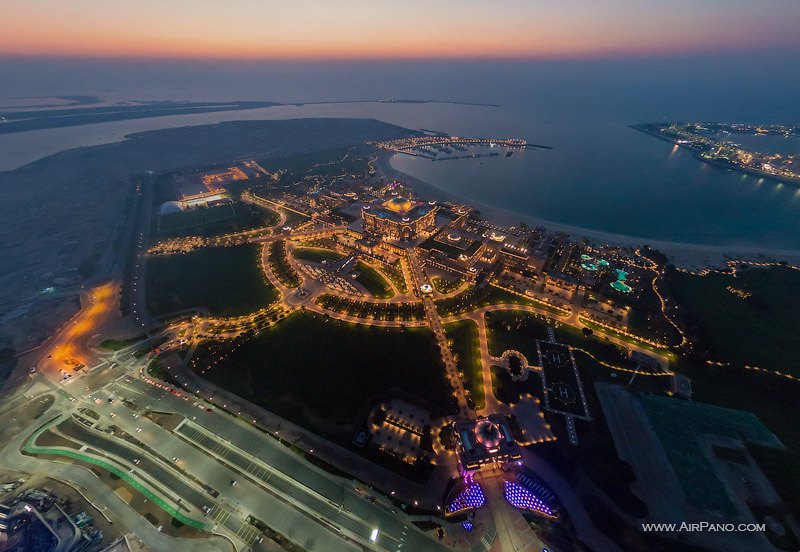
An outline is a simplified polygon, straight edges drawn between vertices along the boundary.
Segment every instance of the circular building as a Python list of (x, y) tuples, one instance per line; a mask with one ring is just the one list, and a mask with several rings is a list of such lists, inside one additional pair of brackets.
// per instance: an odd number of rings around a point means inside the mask
[(406, 213), (412, 209), (414, 205), (409, 199), (398, 196), (392, 198), (388, 200), (383, 203), (383, 207), (388, 210), (395, 213)]
[(475, 424), (474, 431), (476, 441), (486, 449), (490, 451), (496, 450), (498, 449), (502, 439), (502, 435), (499, 427), (494, 423), (488, 419), (484, 419), (479, 421)]
[(177, 213), (184, 211), (183, 205), (178, 201), (167, 201), (160, 206), (159, 213), (161, 215), (165, 215)]

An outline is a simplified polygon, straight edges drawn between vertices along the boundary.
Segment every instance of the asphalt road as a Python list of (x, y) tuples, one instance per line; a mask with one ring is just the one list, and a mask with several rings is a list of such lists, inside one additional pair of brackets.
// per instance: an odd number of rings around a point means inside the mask
[[(198, 454), (233, 466), (255, 478), (252, 484), (263, 493), (264, 487), (291, 501), (307, 512), (314, 512), (317, 519), (341, 529), (355, 538), (367, 539), (373, 528), (378, 528), (380, 532), (377, 548), (388, 550), (414, 549), (419, 550), (434, 550), (445, 548), (402, 518), (406, 516), (399, 512), (395, 514), (392, 507), (377, 500), (373, 503), (357, 492), (350, 482), (327, 473), (307, 462), (274, 439), (224, 413), (216, 411), (209, 413), (195, 406), (193, 400), (184, 400), (140, 380), (130, 378), (130, 382), (117, 382), (108, 389), (116, 395), (135, 400), (138, 406), (178, 413), (193, 421), (218, 443), (210, 446), (211, 454), (194, 449), (192, 464)], [(255, 476), (247, 469), (251, 463), (269, 469), (264, 479)], [(144, 431), (136, 436), (146, 442)], [(118, 416), (126, 417), (122, 411), (117, 407)], [(159, 445), (166, 448), (168, 439)], [(173, 441), (182, 439), (172, 435)], [(203, 473), (197, 473), (206, 481)]]

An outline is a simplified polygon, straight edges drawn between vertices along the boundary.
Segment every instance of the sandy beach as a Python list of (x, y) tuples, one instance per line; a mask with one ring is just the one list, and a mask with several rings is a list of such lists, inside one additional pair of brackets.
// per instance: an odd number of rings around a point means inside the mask
[(376, 166), (386, 178), (407, 181), (425, 200), (451, 201), (469, 205), (480, 211), (483, 217), (490, 221), (504, 225), (514, 225), (523, 221), (530, 226), (542, 226), (552, 231), (562, 231), (579, 240), (586, 238), (593, 243), (614, 245), (622, 247), (636, 247), (647, 245), (667, 255), (670, 261), (677, 266), (691, 270), (700, 270), (708, 268), (724, 268), (729, 260), (760, 262), (787, 262), (794, 265), (800, 264), (800, 250), (779, 250), (757, 247), (720, 246), (645, 239), (637, 237), (598, 231), (557, 223), (471, 200), (445, 191), (430, 183), (395, 169), (391, 164), (391, 159), (396, 153), (385, 151), (379, 151), (376, 162)]

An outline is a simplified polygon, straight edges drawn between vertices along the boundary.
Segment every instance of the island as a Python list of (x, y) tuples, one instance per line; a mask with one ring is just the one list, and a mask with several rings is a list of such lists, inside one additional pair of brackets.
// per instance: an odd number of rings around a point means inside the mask
[[(800, 125), (755, 125), (751, 124), (710, 122), (698, 123), (670, 123), (634, 124), (633, 128), (692, 151), (698, 160), (726, 169), (733, 170), (776, 181), (800, 186)], [(771, 151), (769, 147), (756, 148), (750, 145), (744, 145), (740, 142), (746, 137), (777, 137), (797, 140), (797, 147), (790, 153)]]

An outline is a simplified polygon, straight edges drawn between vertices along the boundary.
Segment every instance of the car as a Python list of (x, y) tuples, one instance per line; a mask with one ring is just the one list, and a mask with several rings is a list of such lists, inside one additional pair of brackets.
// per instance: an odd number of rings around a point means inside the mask
[(236, 480), (231, 480), (230, 485), (232, 486), (236, 486), (237, 482)]
[(134, 460), (133, 458), (133, 463), (137, 465), (140, 464), (141, 460), (139, 458), (135, 458)]
[(207, 506), (209, 505), (204, 505), (202, 508), (205, 513), (208, 514), (211, 512), (211, 507)]
[(139, 427), (137, 427), (136, 430), (137, 433), (139, 433), (143, 430)]
[(112, 412), (111, 414), (110, 412), (110, 417), (113, 418), (117, 417), (116, 416), (116, 414)]
[(32, 366), (30, 369), (30, 373), (35, 373), (37, 370), (36, 366)]

